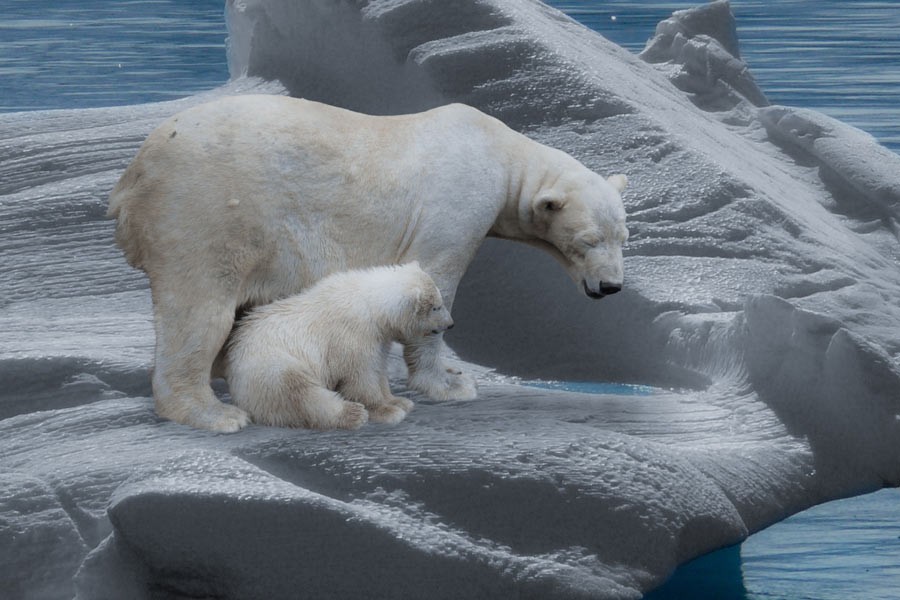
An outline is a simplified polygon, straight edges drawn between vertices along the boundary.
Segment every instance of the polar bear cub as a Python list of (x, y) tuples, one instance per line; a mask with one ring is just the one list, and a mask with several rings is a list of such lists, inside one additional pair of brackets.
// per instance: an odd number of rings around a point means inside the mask
[(238, 323), (226, 347), (225, 373), (234, 403), (260, 424), (318, 429), (356, 429), (368, 421), (396, 423), (402, 420), (413, 406), (412, 401), (391, 394), (387, 377), (387, 358), (391, 343), (440, 334), (454, 325), (434, 280), (415, 261), (401, 266), (387, 266), (341, 272), (325, 277), (304, 292), (254, 309)]

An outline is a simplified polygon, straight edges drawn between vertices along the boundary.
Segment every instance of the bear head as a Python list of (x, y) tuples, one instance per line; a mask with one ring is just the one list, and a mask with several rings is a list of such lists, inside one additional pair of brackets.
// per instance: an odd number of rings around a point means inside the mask
[(620, 195), (627, 183), (625, 175), (614, 175), (606, 179), (584, 168), (562, 173), (551, 185), (543, 186), (532, 200), (528, 208), (531, 233), (539, 240), (535, 244), (551, 253), (565, 268), (570, 276), (590, 298), (599, 298), (620, 291), (623, 284), (623, 265), (622, 246), (629, 236), (625, 223), (626, 214)]
[(431, 334), (438, 334), (452, 328), (454, 324), (449, 311), (444, 304), (441, 292), (433, 280), (420, 266), (418, 262), (411, 262), (399, 268), (403, 273), (405, 291), (400, 328), (405, 339), (413, 339)]

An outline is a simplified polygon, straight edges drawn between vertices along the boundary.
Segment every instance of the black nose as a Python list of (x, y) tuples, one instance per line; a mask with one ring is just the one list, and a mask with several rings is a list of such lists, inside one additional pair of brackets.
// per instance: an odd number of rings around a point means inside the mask
[(454, 329), (452, 328), (456, 325), (454, 324), (449, 324), (451, 325), (447, 326), (447, 330)]
[(599, 284), (599, 290), (595, 291), (588, 287), (586, 280), (582, 280), (583, 289), (587, 296), (596, 299), (602, 298), (608, 295), (614, 294), (622, 290), (622, 284), (609, 284), (601, 281)]
[(601, 282), (600, 287), (600, 291), (603, 295), (607, 295), (614, 294), (622, 290), (622, 285), (610, 284), (605, 284)]

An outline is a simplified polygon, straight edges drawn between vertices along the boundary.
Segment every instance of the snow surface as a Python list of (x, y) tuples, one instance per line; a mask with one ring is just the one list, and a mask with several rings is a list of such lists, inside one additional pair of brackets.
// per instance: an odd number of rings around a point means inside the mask
[[(230, 85), (183, 101), (118, 108), (0, 115), (0, 416), (0, 589), (13, 598), (215, 597), (220, 598), (439, 598), (444, 597), (635, 598), (661, 583), (679, 563), (728, 544), (815, 503), (900, 484), (900, 249), (897, 236), (900, 159), (859, 131), (811, 111), (769, 105), (738, 56), (731, 12), (720, 1), (664, 21), (641, 60), (540, 3), (508, 0), (374, 0), (352, 3), (228, 0)], [(156, 418), (148, 388), (153, 340), (147, 280), (127, 266), (112, 242), (112, 223), (104, 219), (107, 194), (149, 130), (173, 112), (215, 95), (281, 89), (244, 75), (279, 81), (290, 93), (374, 113), (406, 112), (457, 100), (473, 104), (542, 142), (568, 151), (602, 174), (627, 172), (629, 224), (625, 291), (598, 302), (583, 297), (548, 255), (509, 242), (487, 241), (460, 288), (450, 344), (466, 359), (517, 376), (635, 383), (669, 389), (646, 395), (596, 395), (529, 387), (478, 366), (481, 397), (473, 402), (435, 403), (402, 391), (402, 362), (393, 364), (396, 387), (419, 404), (404, 423), (331, 434), (256, 427), (228, 436), (195, 431)]]

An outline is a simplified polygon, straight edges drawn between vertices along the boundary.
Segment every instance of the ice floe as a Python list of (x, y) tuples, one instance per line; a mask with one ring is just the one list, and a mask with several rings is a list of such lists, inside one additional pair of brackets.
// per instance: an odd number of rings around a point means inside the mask
[[(541, 3), (506, 0), (375, 0), (351, 3), (228, 0), (230, 85), (199, 97), (153, 105), (0, 115), (0, 412), (0, 583), (16, 597), (140, 598), (445, 597), (635, 598), (662, 582), (677, 565), (817, 503), (900, 483), (900, 281), (897, 206), (900, 159), (857, 130), (810, 111), (767, 105), (740, 58), (727, 3), (679, 13), (661, 26), (641, 60)], [(512, 376), (651, 384), (658, 392), (629, 396), (537, 389), (479, 367), (481, 399), (439, 404), (412, 395), (418, 407), (399, 427), (368, 426), (357, 432), (321, 433), (253, 427), (232, 436), (195, 431), (157, 419), (148, 396), (153, 339), (147, 282), (127, 266), (112, 241), (112, 223), (104, 219), (107, 194), (147, 133), (167, 116), (206, 97), (247, 91), (282, 92), (376, 113), (400, 113), (458, 100), (474, 105), (540, 141), (566, 150), (600, 173), (627, 172), (629, 223), (625, 290), (599, 302), (583, 297), (551, 258), (534, 249), (488, 240), (459, 289), (451, 344), (462, 358)], [(402, 366), (396, 362), (393, 381), (402, 394)]]

